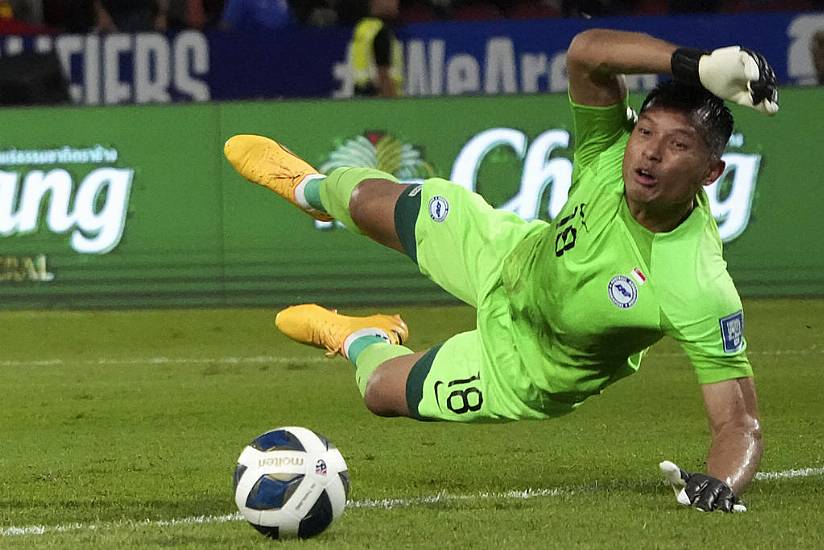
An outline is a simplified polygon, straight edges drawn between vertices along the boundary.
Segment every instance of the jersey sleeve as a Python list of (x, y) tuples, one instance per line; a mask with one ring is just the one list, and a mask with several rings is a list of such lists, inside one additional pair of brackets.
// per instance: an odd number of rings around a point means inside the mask
[(621, 103), (610, 106), (588, 106), (578, 104), (569, 99), (573, 118), (573, 125), (575, 140), (575, 150), (573, 160), (573, 181), (597, 159), (598, 155), (606, 150), (631, 131), (635, 121), (635, 113), (629, 108), (626, 97)]
[[(723, 295), (712, 298), (712, 292), (699, 301), (702, 312), (693, 311), (688, 322), (685, 317), (675, 324), (667, 317), (664, 323), (665, 332), (678, 342), (691, 361), (699, 383), (708, 384), (733, 379), (752, 376), (753, 372), (746, 354), (747, 343), (744, 334), (744, 316), (742, 306), (730, 279), (729, 288), (721, 290)], [(727, 281), (722, 281), (726, 287)]]

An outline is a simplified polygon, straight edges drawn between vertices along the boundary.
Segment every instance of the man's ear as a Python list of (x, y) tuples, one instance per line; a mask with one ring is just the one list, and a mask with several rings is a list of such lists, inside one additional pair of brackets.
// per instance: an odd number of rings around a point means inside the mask
[(712, 162), (705, 175), (704, 183), (701, 185), (708, 186), (715, 182), (723, 173), (726, 165), (724, 161), (719, 158)]

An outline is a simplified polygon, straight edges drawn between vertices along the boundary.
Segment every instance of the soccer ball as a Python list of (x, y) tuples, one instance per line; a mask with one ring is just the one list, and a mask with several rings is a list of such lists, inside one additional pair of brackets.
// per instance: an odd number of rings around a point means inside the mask
[(349, 488), (349, 479), (347, 467), (341, 453), (328, 440), (308, 429), (299, 427), (281, 427), (267, 432), (254, 439), (240, 454), (234, 475), (235, 501), (240, 512), (253, 527), (270, 538), (307, 538), (319, 534), (344, 512)]

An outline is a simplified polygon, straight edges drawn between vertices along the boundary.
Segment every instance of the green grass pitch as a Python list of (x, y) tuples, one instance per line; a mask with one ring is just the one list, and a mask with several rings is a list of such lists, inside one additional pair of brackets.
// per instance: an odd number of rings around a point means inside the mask
[[(778, 548), (824, 548), (824, 372), (824, 300), (746, 301), (748, 339), (758, 387), (766, 448), (761, 477), (744, 497), (751, 510), (744, 515), (703, 514), (676, 506), (671, 490), (660, 481), (656, 463), (668, 458), (688, 469), (701, 469), (709, 437), (699, 389), (687, 360), (674, 343), (667, 341), (655, 346), (637, 375), (618, 383), (571, 415), (557, 420), (490, 425), (458, 425), (375, 418), (361, 404), (351, 368), (343, 359), (325, 359), (322, 352), (287, 341), (273, 329), (271, 312), (263, 310), (188, 310), (108, 312), (0, 312), (0, 436), (0, 548), (76, 547), (299, 548), (676, 548), (695, 547)], [(351, 502), (343, 517), (319, 538), (304, 542), (272, 542), (236, 518), (231, 485), (234, 463), (242, 447), (257, 434), (280, 425), (303, 425), (326, 435), (341, 449), (352, 473)], [(420, 350), (473, 325), (473, 311), (462, 307), (428, 308), (397, 308), (411, 326), (411, 348)]]

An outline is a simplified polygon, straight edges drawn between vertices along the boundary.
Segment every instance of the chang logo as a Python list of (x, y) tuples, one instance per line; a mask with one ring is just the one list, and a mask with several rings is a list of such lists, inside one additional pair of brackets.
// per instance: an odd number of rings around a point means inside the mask
[[(453, 164), (450, 180), (474, 192), (478, 190), (482, 165), (505, 167), (511, 159), (515, 159), (520, 171), (511, 171), (511, 182), (518, 182), (518, 187), (509, 199), (499, 205), (499, 209), (511, 211), (526, 220), (541, 219), (552, 220), (559, 214), (567, 200), (572, 181), (571, 136), (568, 130), (560, 128), (548, 129), (532, 139), (524, 132), (515, 128), (498, 127), (484, 130), (470, 137), (462, 147)], [(742, 234), (748, 226), (760, 169), (761, 154), (737, 152), (729, 150), (722, 157), (726, 165), (725, 171), (719, 179), (705, 189), (711, 211), (717, 223), (720, 237), (725, 242), (730, 242)], [(737, 133), (730, 138), (729, 149), (738, 149), (744, 147), (744, 135)]]
[(342, 143), (329, 155), (329, 159), (318, 168), (320, 172), (326, 174), (337, 168), (344, 167), (362, 167), (375, 168), (393, 175), (402, 180), (418, 180), (435, 176), (433, 167), (424, 160), (420, 149), (412, 145), (404, 143), (395, 137), (384, 132), (370, 131), (362, 135), (349, 138)]
[[(483, 173), (489, 169), (496, 175), (495, 187), (512, 184), (513, 188), (507, 199), (494, 203), (498, 209), (509, 211), (528, 221), (536, 219), (554, 220), (566, 203), (572, 181), (572, 137), (566, 128), (549, 128), (532, 138), (518, 128), (494, 127), (468, 136), (453, 161), (449, 177), (451, 181), (473, 192), (485, 187), (478, 180), (490, 177)], [(722, 157), (726, 166), (718, 180), (704, 189), (722, 241), (729, 242), (740, 236), (748, 227), (761, 168), (761, 154), (743, 152), (745, 137), (737, 132), (730, 137), (728, 150)], [(339, 167), (368, 167), (380, 169), (395, 176), (404, 183), (417, 183), (436, 174), (431, 164), (424, 160), (421, 148), (407, 144), (384, 132), (373, 131), (343, 140), (318, 169), (327, 174)], [(332, 229), (334, 222), (315, 221), (315, 226), (320, 229)]]
[[(134, 169), (110, 166), (118, 160), (118, 151), (98, 145), (90, 148), (75, 148), (67, 146), (56, 149), (22, 150), (14, 149), (0, 150), (0, 238), (25, 236), (39, 232), (45, 229), (54, 234), (68, 234), (71, 248), (81, 254), (104, 254), (111, 251), (119, 244), (124, 232)], [(80, 170), (77, 165), (98, 165)]]
[[(319, 166), (319, 173), (328, 174), (340, 167), (355, 167), (374, 168), (388, 173), (407, 183), (418, 182), (436, 175), (433, 166), (424, 160), (422, 151), (419, 147), (406, 143), (385, 132), (379, 131), (368, 131), (363, 134), (346, 139), (335, 148), (324, 163)], [(314, 221), (317, 229), (333, 229), (335, 222)]]

